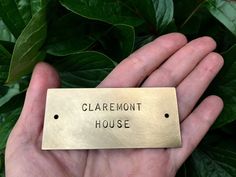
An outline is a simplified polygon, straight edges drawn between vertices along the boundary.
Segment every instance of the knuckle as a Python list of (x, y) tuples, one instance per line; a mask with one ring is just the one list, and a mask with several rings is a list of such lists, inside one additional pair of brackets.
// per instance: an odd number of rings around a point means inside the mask
[(130, 69), (134, 68), (135, 69), (141, 72), (139, 72), (140, 75), (144, 75), (149, 72), (147, 71), (149, 70), (148, 67), (147, 62), (144, 60), (145, 59), (138, 54), (134, 53), (132, 54), (126, 59), (125, 60), (124, 62), (129, 62), (129, 63), (131, 67)]
[(177, 80), (175, 76), (171, 70), (163, 66), (159, 68), (161, 69), (160, 70), (161, 76), (163, 79), (164, 80), (167, 82), (169, 82), (165, 84), (167, 85), (170, 86), (172, 86), (176, 85), (177, 81)]
[(132, 65), (135, 65), (142, 66), (144, 62), (143, 60), (138, 54), (134, 53), (132, 54), (126, 59), (132, 63)]
[(213, 52), (209, 54), (208, 55), (205, 59), (205, 62), (202, 68), (204, 72), (211, 73), (209, 74), (215, 75), (216, 75), (216, 74), (220, 69), (223, 65), (224, 61), (222, 56), (220, 54)]

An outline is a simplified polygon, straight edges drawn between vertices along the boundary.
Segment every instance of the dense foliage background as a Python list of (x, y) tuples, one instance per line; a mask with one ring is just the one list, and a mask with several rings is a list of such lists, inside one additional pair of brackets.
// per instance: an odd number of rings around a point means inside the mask
[(4, 152), (6, 140), (20, 113), (32, 70), (37, 62), (44, 60), (56, 67), (60, 73), (63, 87), (94, 87), (123, 59), (136, 49), (151, 41), (162, 34), (175, 31), (184, 33), (190, 39), (205, 35), (212, 36), (218, 43), (217, 51), (223, 54), (226, 65), (205, 94), (216, 94), (222, 97), (225, 103), (224, 111), (211, 130), (189, 159), (183, 166), (177, 176), (198, 177), (236, 177), (236, 171), (236, 56), (236, 2), (227, 0), (108, 0), (4, 0), (0, 0), (0, 172), (0, 176), (4, 176)]

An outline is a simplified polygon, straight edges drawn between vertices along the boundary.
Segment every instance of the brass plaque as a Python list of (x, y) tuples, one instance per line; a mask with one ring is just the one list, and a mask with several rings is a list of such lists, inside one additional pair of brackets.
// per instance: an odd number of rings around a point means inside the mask
[(90, 89), (48, 89), (47, 96), (43, 135), (42, 149), (46, 150), (61, 149), (106, 149), (129, 148), (158, 148), (177, 147), (181, 146), (181, 140), (177, 101), (175, 88), (94, 88)]

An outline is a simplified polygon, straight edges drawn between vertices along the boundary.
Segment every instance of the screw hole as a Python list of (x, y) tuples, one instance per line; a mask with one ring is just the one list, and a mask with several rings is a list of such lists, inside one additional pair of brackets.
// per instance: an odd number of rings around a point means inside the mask
[(169, 114), (167, 113), (163, 116), (165, 116), (165, 118), (169, 118)]
[(60, 116), (56, 114), (55, 116), (54, 114), (54, 119), (58, 119), (59, 117)]

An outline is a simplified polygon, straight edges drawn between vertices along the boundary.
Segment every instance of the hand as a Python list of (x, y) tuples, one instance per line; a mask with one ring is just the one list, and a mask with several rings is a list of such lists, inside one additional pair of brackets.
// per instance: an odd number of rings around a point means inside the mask
[(41, 151), (42, 131), (46, 94), (46, 89), (53, 87), (59, 87), (59, 78), (56, 72), (52, 67), (45, 63), (41, 63), (36, 66), (27, 93), (23, 111), (8, 140), (5, 159), (7, 177), (145, 177), (173, 177), (179, 168), (199, 143), (221, 111), (223, 106), (222, 100), (216, 96), (209, 96), (204, 100), (193, 110), (197, 102), (212, 80), (223, 65), (223, 58), (218, 54), (212, 52), (216, 46), (214, 40), (208, 37), (199, 38), (188, 43), (183, 35), (175, 33), (162, 36), (137, 51), (121, 62), (107, 77), (98, 87), (142, 87), (171, 86), (177, 88), (177, 93), (181, 126), (182, 138), (182, 148), (158, 149), (112, 150), (64, 151)]

